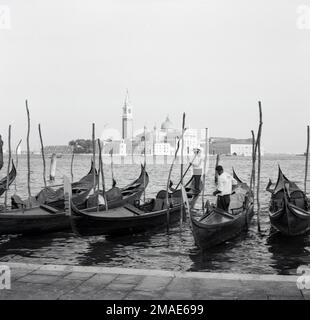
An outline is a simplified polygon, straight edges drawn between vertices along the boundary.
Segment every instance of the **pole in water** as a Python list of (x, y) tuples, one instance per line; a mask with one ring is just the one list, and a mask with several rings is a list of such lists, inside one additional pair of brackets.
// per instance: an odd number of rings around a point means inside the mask
[(95, 133), (95, 123), (93, 123), (92, 126), (92, 140), (93, 162), (94, 169), (93, 172), (93, 185), (94, 191), (95, 193), (96, 185), (96, 160), (95, 156), (96, 150)]
[(255, 174), (256, 176), (255, 168), (256, 158), (255, 143), (256, 145), (255, 135), (253, 130), (251, 130), (252, 140), (252, 167), (251, 172), (250, 185), (250, 189), (254, 198), (255, 181)]
[(218, 174), (216, 170), (216, 168), (219, 164), (220, 160), (220, 156), (221, 155), (217, 154), (215, 168), (215, 183), (219, 182), (218, 181)]
[(205, 208), (205, 204), (204, 200), (205, 196), (206, 173), (207, 169), (208, 155), (209, 153), (208, 128), (205, 128), (205, 156), (204, 160), (203, 177), (203, 184), (202, 201), (202, 210), (204, 214)]
[(258, 164), (257, 183), (257, 196), (256, 194), (257, 202), (257, 221), (258, 229), (259, 233), (261, 231), (260, 222), (260, 212), (261, 210), (259, 193), (260, 191), (260, 183), (261, 163), (261, 142), (262, 124), (263, 126), (262, 117), (262, 112), (261, 101), (259, 101), (259, 126), (255, 151), (257, 150), (258, 154)]
[(71, 176), (71, 180), (72, 182), (74, 178), (73, 171), (73, 164), (75, 153), (74, 146), (72, 146), (72, 152), (71, 161), (70, 168)]
[(56, 173), (57, 161), (57, 157), (55, 153), (54, 152), (51, 156), (50, 173), (50, 181), (54, 181), (55, 179)]
[[(145, 171), (146, 163), (146, 126), (144, 126), (144, 169)], [(145, 186), (146, 183), (145, 178), (145, 172), (144, 170), (143, 179), (143, 187), (144, 185), (143, 200), (145, 204), (146, 195), (145, 192), (146, 187)]]
[(307, 143), (306, 152), (305, 157), (306, 155), (305, 168), (305, 176), (304, 185), (304, 189), (305, 195), (307, 192), (307, 184), (308, 168), (309, 152), (310, 136), (310, 128), (308, 124), (307, 129)]
[[(182, 139), (181, 144), (181, 177), (180, 182), (183, 187), (183, 179), (184, 163), (183, 165), (184, 159), (184, 139)], [(183, 113), (182, 124), (182, 133), (184, 136), (185, 128), (185, 117), (186, 117), (185, 113)], [(183, 214), (184, 216), (183, 207), (183, 202), (182, 204), (180, 214), (180, 222), (181, 226), (183, 222)]]
[(44, 148), (42, 134), (41, 130), (41, 126), (39, 123), (38, 127), (40, 139), (41, 147), (41, 152), (43, 164), (43, 180), (45, 188), (47, 186), (46, 179), (46, 164), (45, 159)]
[(6, 187), (5, 196), (4, 205), (6, 209), (7, 207), (7, 193), (9, 189), (10, 179), (9, 175), (10, 175), (11, 156), (11, 125), (9, 125), (8, 134), (8, 145), (9, 149), (8, 151), (9, 153), (8, 158), (7, 175)]
[(2, 169), (3, 165), (3, 144), (2, 137), (0, 134), (0, 170)]
[(30, 141), (29, 143), (30, 135), (30, 116), (27, 99), (25, 102), (26, 103), (27, 119), (27, 141), (27, 178), (28, 196), (29, 206), (32, 207), (31, 200), (31, 191), (30, 180), (31, 176), (30, 163)]
[[(15, 151), (16, 167), (15, 165), (17, 171), (18, 169), (18, 157), (19, 147), (22, 142), (22, 140), (21, 138), (17, 145)], [(15, 178), (14, 184), (15, 188), (15, 193), (17, 190), (17, 179)]]

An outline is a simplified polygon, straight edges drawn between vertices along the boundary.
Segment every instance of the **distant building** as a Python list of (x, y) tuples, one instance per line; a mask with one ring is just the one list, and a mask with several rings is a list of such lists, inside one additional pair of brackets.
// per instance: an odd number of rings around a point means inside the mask
[(154, 154), (159, 156), (170, 155), (172, 154), (171, 149), (171, 145), (168, 143), (155, 143), (154, 146)]
[(230, 153), (231, 155), (246, 156), (251, 156), (252, 154), (252, 144), (231, 144), (230, 147)]
[(124, 140), (133, 138), (133, 120), (132, 107), (129, 98), (129, 94), (127, 89), (124, 105), (123, 107), (122, 122), (122, 139)]
[(211, 138), (210, 139), (210, 145), (209, 150), (210, 154), (219, 154), (230, 155), (234, 153), (235, 151), (232, 152), (232, 147), (230, 146), (242, 145), (245, 147), (233, 147), (233, 150), (237, 150), (237, 155), (240, 149), (240, 152), (246, 152), (244, 151), (248, 149), (248, 146), (251, 146), (252, 149), (252, 140), (250, 139), (239, 139), (229, 138), (213, 137)]

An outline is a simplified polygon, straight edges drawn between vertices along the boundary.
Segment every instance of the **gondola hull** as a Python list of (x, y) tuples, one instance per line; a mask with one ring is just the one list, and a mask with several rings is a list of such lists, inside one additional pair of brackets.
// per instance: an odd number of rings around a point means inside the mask
[(40, 207), (35, 208), (27, 209), (23, 211), (19, 210), (12, 210), (8, 212), (2, 212), (0, 215), (0, 234), (39, 234), (57, 231), (65, 230), (70, 228), (70, 221), (68, 217), (64, 212), (49, 211)]
[(190, 223), (195, 243), (202, 250), (218, 245), (234, 238), (243, 232), (247, 230), (249, 226), (254, 214), (253, 195), (246, 183), (243, 183), (238, 177), (233, 170), (234, 179), (238, 182), (233, 193), (230, 198), (230, 207), (227, 212), (214, 206), (209, 206), (201, 217), (194, 216), (194, 211), (190, 209)]
[[(222, 223), (218, 223), (206, 224), (200, 222), (195, 218), (191, 216), (191, 224), (193, 235), (195, 240), (195, 244), (202, 249), (207, 249), (225, 242), (234, 238), (241, 234), (242, 232), (247, 230), (248, 226), (250, 223), (254, 214), (253, 205), (251, 205), (247, 210), (243, 210), (241, 214), (233, 218)], [(216, 218), (213, 220), (217, 220)]]
[(270, 222), (273, 228), (286, 236), (295, 236), (302, 235), (310, 231), (310, 219), (309, 200), (304, 192), (300, 189), (296, 183), (291, 181), (284, 175), (279, 166), (278, 179), (275, 187), (272, 191), (272, 195), (270, 203), (269, 214)]
[[(185, 218), (186, 211), (182, 201), (180, 190), (176, 190), (169, 194), (169, 210), (167, 210), (167, 205), (166, 198), (167, 194), (165, 190), (161, 190), (151, 202), (141, 205), (124, 206), (114, 210), (111, 208), (101, 214), (87, 210), (79, 210), (73, 204), (70, 217), (72, 229), (77, 235), (82, 236), (105, 235), (123, 235), (147, 231), (153, 229), (161, 229), (180, 221), (182, 207), (183, 219)], [(192, 208), (199, 197), (200, 190), (196, 190), (191, 189), (191, 179), (187, 186), (190, 199), (189, 203)]]
[(169, 220), (168, 220), (167, 209), (151, 213), (128, 216), (128, 210), (126, 213), (126, 208), (120, 208), (114, 211), (110, 210), (110, 217), (98, 217), (91, 215), (82, 216), (78, 215), (72, 216), (71, 221), (72, 229), (77, 235), (82, 236), (107, 235), (108, 236), (118, 236), (143, 232), (153, 229), (160, 229), (167, 226), (168, 221), (170, 226), (180, 220), (181, 205), (171, 209), (169, 213)]
[(287, 206), (280, 210), (274, 213), (269, 214), (271, 224), (276, 230), (287, 236), (296, 236), (304, 234), (310, 232), (310, 213), (295, 206), (288, 204)]
[[(13, 160), (12, 162), (12, 168), (9, 174), (8, 185), (9, 186), (13, 183), (16, 177), (17, 173)], [(7, 177), (5, 177), (0, 180), (0, 196), (5, 193), (7, 185)]]

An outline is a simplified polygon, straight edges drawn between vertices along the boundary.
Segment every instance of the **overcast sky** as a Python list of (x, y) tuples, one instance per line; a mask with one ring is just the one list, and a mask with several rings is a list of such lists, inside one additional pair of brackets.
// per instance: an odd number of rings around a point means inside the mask
[(306, 126), (310, 122), (310, 30), (297, 29), (297, 7), (302, 4), (310, 6), (310, 0), (233, 0), (102, 0), (98, 1), (60, 0), (36, 0), (18, 1), (0, 0), (0, 5), (9, 6), (12, 26), (8, 29), (0, 29), (0, 132), (6, 140), (8, 123), (12, 123), (13, 144), (26, 136), (26, 117), (24, 99), (28, 98), (32, 121), (32, 148), (38, 147), (37, 123), (41, 122), (45, 144), (67, 144), (71, 138), (91, 138), (91, 122), (96, 122), (98, 137), (106, 124), (121, 131), (121, 110), (126, 91), (128, 87), (133, 107), (135, 129), (161, 123), (168, 113), (176, 125), (181, 126), (182, 111), (186, 111), (188, 123), (192, 127), (200, 128), (209, 127), (211, 136), (250, 137), (250, 129), (257, 129), (258, 112), (257, 101), (262, 100), (264, 117), (263, 144), (267, 152), (305, 152)]

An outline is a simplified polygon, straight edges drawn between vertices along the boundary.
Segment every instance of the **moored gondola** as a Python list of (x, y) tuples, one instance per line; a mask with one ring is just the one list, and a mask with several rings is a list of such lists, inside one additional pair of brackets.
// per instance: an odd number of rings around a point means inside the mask
[[(110, 209), (106, 211), (98, 213), (90, 210), (80, 210), (73, 204), (70, 218), (73, 231), (80, 236), (105, 235), (122, 235), (147, 231), (151, 229), (159, 229), (167, 226), (167, 223), (172, 224), (180, 220), (180, 214), (183, 203), (181, 191), (180, 189), (168, 193), (168, 203), (167, 200), (167, 191), (163, 190), (159, 191), (156, 197), (141, 204), (137, 201), (132, 204), (127, 204), (116, 209)], [(192, 207), (194, 205), (199, 196), (200, 190), (194, 190), (192, 178), (185, 187)], [(185, 209), (182, 213), (185, 214)]]
[[(38, 204), (29, 208), (24, 208), (24, 205), (17, 209), (5, 210), (0, 213), (0, 234), (35, 234), (66, 230), (70, 230), (70, 219), (64, 209), (58, 209), (50, 205), (44, 204), (38, 205)], [(147, 186), (148, 176), (143, 166), (139, 178), (129, 185), (122, 189), (124, 193), (120, 198), (115, 199), (111, 196), (108, 202), (108, 206), (110, 205), (116, 207), (124, 204), (127, 200), (134, 201), (138, 196), (139, 198), (144, 190), (143, 183), (143, 174), (147, 177), (145, 180)], [(88, 190), (81, 192), (76, 196), (72, 197), (73, 204), (80, 206), (84, 208), (88, 206), (89, 197), (90, 191), (94, 188), (92, 187)], [(98, 210), (104, 210), (99, 205)], [(76, 204), (77, 199), (78, 201), (83, 203)], [(90, 210), (94, 210), (91, 207)]]
[[(95, 175), (96, 183), (98, 183), (98, 173), (94, 166), (93, 160), (91, 163), (91, 167), (88, 173), (78, 181), (72, 183), (72, 190), (73, 200), (75, 204), (79, 207), (85, 204), (85, 192), (93, 187), (94, 181), (94, 173)], [(55, 190), (51, 187), (45, 187), (35, 196), (35, 200), (38, 204), (42, 205), (42, 204), (50, 206), (59, 210), (64, 210), (65, 206), (64, 199), (64, 191), (63, 187), (59, 188)]]
[(304, 234), (310, 230), (310, 209), (309, 200), (301, 189), (297, 185), (297, 184), (289, 180), (283, 173), (279, 166), (278, 179), (276, 185), (272, 192), (269, 210), (269, 216), (271, 224), (274, 228), (283, 234), (289, 236), (295, 236)]
[[(12, 161), (12, 167), (9, 174), (9, 186), (13, 183), (15, 179), (17, 174), (15, 166), (13, 160)], [(7, 176), (0, 180), (0, 196), (6, 191), (7, 185)]]
[(253, 197), (249, 187), (238, 178), (234, 171), (234, 177), (237, 182), (237, 184), (231, 197), (230, 206), (228, 212), (210, 205), (206, 206), (206, 212), (200, 217), (196, 216), (193, 209), (190, 209), (190, 222), (193, 235), (196, 245), (202, 249), (206, 249), (219, 244), (223, 243), (228, 240), (232, 239), (248, 228), (254, 213), (253, 206)]

